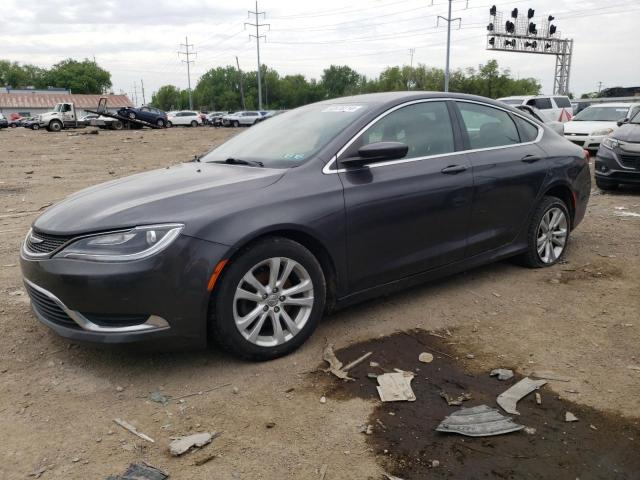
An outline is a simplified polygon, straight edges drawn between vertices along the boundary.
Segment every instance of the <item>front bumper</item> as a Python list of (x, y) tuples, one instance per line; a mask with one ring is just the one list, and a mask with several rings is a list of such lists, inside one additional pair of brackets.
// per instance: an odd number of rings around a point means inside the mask
[(595, 159), (595, 176), (604, 180), (612, 182), (632, 184), (640, 184), (640, 152), (631, 152), (623, 151), (619, 148), (613, 150), (604, 146), (599, 149)]
[(565, 133), (565, 138), (577, 145), (587, 150), (596, 151), (599, 147), (602, 141), (605, 137), (604, 135), (594, 136), (593, 135), (579, 134)]
[(101, 263), (54, 257), (42, 259), (30, 259), (22, 251), (21, 264), (26, 289), (31, 299), (34, 312), (39, 320), (60, 335), (73, 340), (102, 343), (154, 342), (172, 349), (207, 346), (207, 318), (209, 299), (207, 282), (215, 266), (227, 251), (226, 246), (181, 235), (170, 247), (156, 255), (143, 260), (123, 263)]

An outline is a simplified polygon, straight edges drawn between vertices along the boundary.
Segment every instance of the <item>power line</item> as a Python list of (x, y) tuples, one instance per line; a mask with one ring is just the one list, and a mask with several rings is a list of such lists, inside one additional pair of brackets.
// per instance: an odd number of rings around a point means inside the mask
[(266, 18), (266, 13), (258, 11), (258, 4), (257, 0), (256, 0), (255, 5), (255, 11), (248, 11), (248, 16), (255, 15), (255, 23), (251, 23), (245, 22), (245, 28), (247, 25), (255, 27), (256, 31), (255, 35), (250, 34), (249, 37), (253, 37), (256, 39), (257, 55), (257, 60), (258, 68), (257, 72), (258, 86), (258, 110), (262, 110), (262, 91), (261, 76), (260, 53), (260, 38), (264, 38), (266, 42), (266, 35), (260, 35), (260, 27), (266, 27), (270, 28), (270, 24), (259, 24), (259, 17), (261, 14), (263, 18)]
[(447, 92), (449, 91), (449, 79), (450, 73), (449, 69), (450, 65), (450, 50), (451, 24), (457, 21), (460, 29), (461, 26), (461, 17), (452, 18), (452, 4), (453, 0), (448, 0), (448, 17), (437, 16), (439, 22), (440, 19), (447, 22), (447, 34), (446, 57), (446, 61), (444, 83), (444, 91)]
[(190, 56), (196, 56), (198, 52), (189, 51), (190, 48), (193, 48), (193, 44), (189, 44), (187, 35), (185, 37), (185, 44), (180, 44), (180, 46), (185, 48), (185, 52), (179, 51), (178, 54), (186, 55), (186, 60), (182, 60), (183, 63), (186, 63), (187, 67), (188, 84), (189, 106), (190, 109), (193, 110), (193, 104), (191, 87), (190, 76), (190, 64), (194, 63), (194, 61), (190, 60)]

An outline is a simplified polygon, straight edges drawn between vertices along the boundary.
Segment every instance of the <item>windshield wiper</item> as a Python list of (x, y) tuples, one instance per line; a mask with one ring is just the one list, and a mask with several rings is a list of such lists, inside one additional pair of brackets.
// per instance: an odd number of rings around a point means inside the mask
[(228, 158), (223, 162), (216, 162), (219, 163), (223, 163), (237, 165), (246, 165), (251, 166), (264, 167), (264, 165), (261, 161), (246, 160), (235, 158)]

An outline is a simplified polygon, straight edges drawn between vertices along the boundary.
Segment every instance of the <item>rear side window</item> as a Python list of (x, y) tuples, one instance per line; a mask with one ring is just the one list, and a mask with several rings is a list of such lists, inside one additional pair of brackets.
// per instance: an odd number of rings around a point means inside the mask
[(455, 150), (452, 126), (447, 107), (444, 102), (423, 102), (403, 107), (385, 116), (362, 134), (349, 148), (343, 155), (343, 158), (357, 156), (358, 149), (365, 145), (378, 142), (401, 142), (409, 147), (406, 159), (449, 153)]
[(531, 123), (517, 116), (513, 116), (518, 128), (520, 135), (521, 142), (532, 142), (537, 138), (538, 134), (538, 128)]
[(459, 108), (463, 119), (464, 126), (468, 135), (471, 149), (475, 149), (504, 146), (520, 143), (519, 135), (514, 122), (509, 114), (501, 110), (491, 107), (482, 105), (463, 102), (456, 102)]
[(550, 109), (554, 108), (553, 107), (551, 101), (551, 99), (547, 97), (538, 97), (540, 98), (535, 98), (528, 101), (527, 104), (535, 107), (541, 110)]
[(554, 97), (554, 100), (558, 108), (571, 108), (571, 104), (569, 99), (566, 97)]

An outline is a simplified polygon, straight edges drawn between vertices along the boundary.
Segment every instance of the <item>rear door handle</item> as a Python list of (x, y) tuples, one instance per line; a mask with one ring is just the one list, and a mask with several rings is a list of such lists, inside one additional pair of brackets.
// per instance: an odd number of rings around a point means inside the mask
[(467, 166), (463, 165), (454, 165), (443, 168), (440, 173), (447, 174), (457, 174), (463, 172), (467, 170)]
[(541, 157), (533, 155), (525, 155), (521, 160), (522, 162), (529, 163), (533, 163), (538, 161), (541, 160)]

